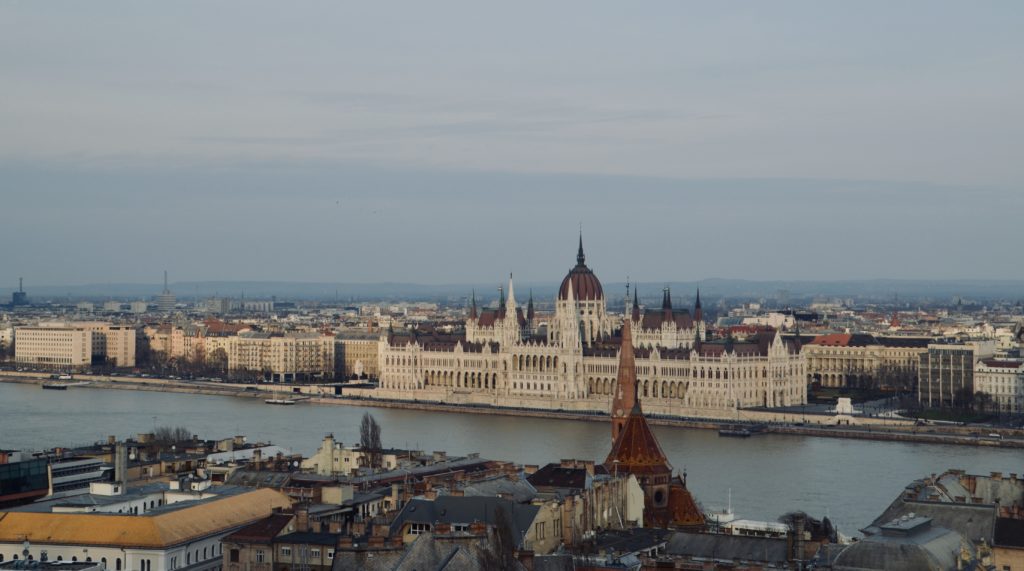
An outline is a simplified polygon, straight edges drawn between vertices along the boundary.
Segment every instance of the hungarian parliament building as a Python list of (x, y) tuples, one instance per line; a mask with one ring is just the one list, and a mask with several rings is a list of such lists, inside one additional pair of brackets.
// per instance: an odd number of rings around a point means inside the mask
[(556, 297), (554, 314), (541, 319), (534, 312), (532, 300), (523, 308), (517, 302), (511, 277), (497, 308), (478, 309), (474, 298), (463, 330), (447, 333), (432, 331), (387, 331), (380, 339), (378, 358), (380, 386), (364, 396), (387, 399), (573, 411), (609, 412), (615, 388), (623, 320), (630, 320), (635, 357), (638, 397), (649, 415), (728, 417), (745, 408), (790, 406), (806, 404), (806, 363), (795, 338), (783, 338), (778, 331), (756, 335), (741, 341), (708, 338), (698, 291), (694, 310), (673, 308), (667, 289), (660, 309), (641, 311), (634, 289), (631, 311), (627, 315), (609, 314), (601, 282), (586, 264), (581, 238), (576, 263), (562, 281)]

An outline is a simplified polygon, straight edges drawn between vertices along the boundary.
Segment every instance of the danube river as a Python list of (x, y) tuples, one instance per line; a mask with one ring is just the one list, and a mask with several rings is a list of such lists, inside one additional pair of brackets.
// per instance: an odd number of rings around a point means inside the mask
[[(251, 440), (271, 441), (308, 456), (328, 432), (347, 444), (357, 441), (360, 418), (368, 410), (379, 420), (385, 446), (447, 451), (453, 454), (480, 453), (483, 457), (538, 465), (566, 458), (603, 460), (610, 447), (610, 428), (606, 423), (322, 405), (269, 406), (258, 399), (142, 391), (72, 388), (67, 391), (45, 391), (34, 385), (0, 383), (0, 449), (35, 449), (91, 443), (111, 435), (125, 437), (163, 425), (184, 426), (205, 439), (244, 434)], [(1019, 450), (928, 444), (898, 443), (764, 434), (745, 439), (719, 437), (714, 430), (653, 427), (675, 469), (687, 471), (689, 487), (706, 507), (724, 506), (731, 490), (733, 508), (738, 517), (771, 520), (790, 510), (801, 509), (815, 517), (830, 516), (844, 534), (852, 535), (883, 511), (905, 485), (917, 478), (949, 468), (963, 468), (976, 473), (1024, 473), (1024, 457)]]

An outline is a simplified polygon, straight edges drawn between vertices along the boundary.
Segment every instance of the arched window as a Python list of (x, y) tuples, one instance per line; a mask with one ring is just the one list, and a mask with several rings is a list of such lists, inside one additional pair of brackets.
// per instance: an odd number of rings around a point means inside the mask
[(116, 558), (115, 563), (115, 571), (121, 571), (122, 569), (122, 561), (120, 558)]

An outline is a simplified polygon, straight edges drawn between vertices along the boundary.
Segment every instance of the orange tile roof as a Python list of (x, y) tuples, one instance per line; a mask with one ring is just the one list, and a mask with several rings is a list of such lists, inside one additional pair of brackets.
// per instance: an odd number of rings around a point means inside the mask
[(232, 496), (209, 500), (199, 504), (150, 516), (88, 513), (48, 513), (10, 512), (0, 513), (0, 543), (21, 542), (27, 540), (33, 543), (57, 545), (88, 545), (139, 548), (166, 548), (254, 522), (270, 515), (274, 508), (286, 508), (292, 504), (286, 495), (271, 489), (261, 489)]

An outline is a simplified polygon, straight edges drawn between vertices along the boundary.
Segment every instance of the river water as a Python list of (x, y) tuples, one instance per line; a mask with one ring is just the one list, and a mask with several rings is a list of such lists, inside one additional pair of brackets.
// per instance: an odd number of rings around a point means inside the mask
[[(307, 456), (315, 450), (326, 432), (347, 443), (357, 442), (360, 417), (369, 410), (382, 425), (382, 439), (386, 446), (448, 451), (451, 455), (479, 452), (482, 457), (541, 465), (564, 458), (603, 460), (610, 447), (610, 428), (606, 423), (322, 405), (269, 406), (258, 399), (140, 391), (72, 388), (67, 391), (45, 391), (34, 385), (0, 383), (0, 449), (35, 449), (86, 444), (114, 435), (122, 438), (163, 425), (184, 426), (205, 439), (244, 434), (253, 440), (269, 440)], [(1024, 473), (1024, 457), (1019, 450), (908, 443), (900, 443), (764, 434), (745, 439), (719, 437), (715, 431), (655, 426), (655, 431), (674, 468), (687, 471), (689, 488), (705, 506), (725, 506), (731, 489), (733, 511), (741, 518), (773, 520), (787, 511), (801, 509), (816, 517), (828, 515), (844, 534), (852, 535), (880, 514), (908, 482), (953, 467), (976, 473)]]

